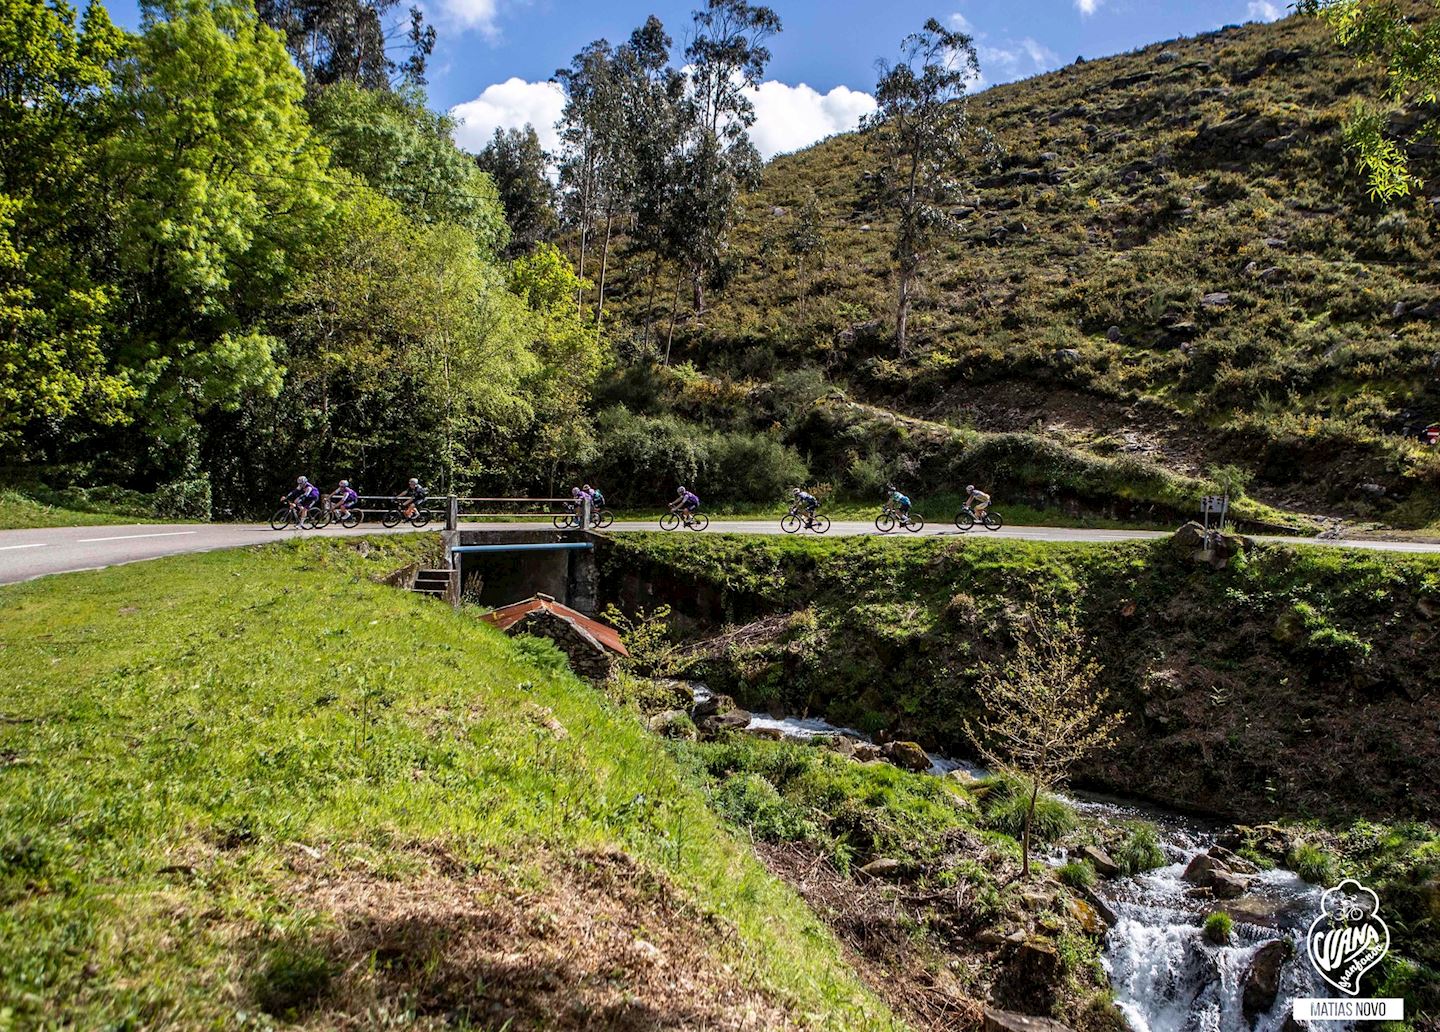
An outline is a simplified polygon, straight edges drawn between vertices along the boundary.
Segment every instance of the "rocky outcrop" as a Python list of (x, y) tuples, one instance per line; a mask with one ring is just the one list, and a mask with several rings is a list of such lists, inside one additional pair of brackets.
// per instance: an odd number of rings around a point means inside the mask
[(1121, 872), (1121, 868), (1104, 849), (1094, 845), (1087, 845), (1078, 850), (1078, 856), (1091, 864), (1099, 875), (1106, 878), (1112, 878), (1118, 876)]
[(1005, 952), (1003, 972), (995, 987), (996, 1001), (1003, 1006), (1034, 1014), (1050, 1012), (1055, 1003), (1058, 989), (1064, 981), (1064, 963), (1052, 941), (1042, 936), (1032, 935)]
[(1170, 539), (1171, 550), (1178, 556), (1193, 562), (1205, 564), (1216, 570), (1224, 569), (1235, 556), (1251, 549), (1254, 543), (1250, 538), (1213, 531), (1207, 534), (1203, 525), (1190, 520), (1177, 529)]
[[(1240, 860), (1223, 849), (1213, 849), (1209, 852), (1197, 854), (1188, 864), (1182, 876), (1183, 880), (1204, 889), (1208, 889), (1217, 899), (1235, 899), (1244, 895), (1249, 887), (1250, 877), (1235, 868), (1231, 863)], [(1245, 863), (1253, 872), (1253, 865)]]
[(1279, 991), (1281, 975), (1284, 965), (1293, 957), (1294, 947), (1289, 939), (1272, 940), (1260, 947), (1255, 953), (1243, 979), (1242, 1009), (1246, 1019), (1253, 1023), (1256, 1017), (1269, 1011), (1274, 1005)]
[(728, 732), (740, 731), (747, 727), (751, 720), (751, 714), (747, 711), (738, 708), (731, 697), (727, 695), (712, 695), (697, 702), (690, 713), (700, 739), (711, 739)]
[(1050, 1018), (1027, 1015), (1015, 1012), (986, 1007), (981, 1032), (1071, 1032), (1069, 1026)]
[(924, 772), (929, 770), (931, 766), (930, 758), (919, 744), (909, 741), (893, 741), (885, 744), (882, 748), (883, 757), (900, 768), (915, 772)]

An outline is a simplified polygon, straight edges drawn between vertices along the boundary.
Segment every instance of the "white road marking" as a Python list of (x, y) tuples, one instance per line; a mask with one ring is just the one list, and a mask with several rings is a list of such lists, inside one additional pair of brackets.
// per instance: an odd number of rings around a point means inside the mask
[(25, 544), (0, 546), (0, 550), (5, 550), (29, 548), (42, 547), (46, 547), (48, 543), (29, 543)]
[(175, 532), (166, 532), (131, 535), (126, 535), (84, 539), (78, 539), (77, 543), (91, 543), (148, 538), (173, 536), (194, 535), (196, 531), (179, 531)]

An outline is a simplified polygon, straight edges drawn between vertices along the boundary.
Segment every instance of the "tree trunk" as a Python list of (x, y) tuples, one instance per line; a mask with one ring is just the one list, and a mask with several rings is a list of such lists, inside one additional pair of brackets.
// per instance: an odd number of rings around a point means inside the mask
[(645, 310), (645, 321), (642, 336), (641, 352), (643, 354), (648, 346), (648, 342), (653, 322), (653, 306), (655, 293), (659, 277), (659, 264), (658, 255), (652, 259), (648, 272), (649, 288)]
[(606, 274), (608, 265), (608, 254), (610, 243), (613, 214), (607, 210), (604, 240), (598, 286), (597, 325), (603, 320), (603, 310), (605, 295)]
[(683, 269), (677, 268), (676, 286), (670, 315), (665, 354), (664, 365), (668, 367), (670, 359), (672, 341), (677, 315), (683, 276)]
[(913, 273), (902, 269), (899, 276), (899, 285), (896, 316), (896, 340), (899, 351), (903, 354), (906, 349), (906, 340), (911, 299), (910, 290), (913, 277)]
[(1038, 778), (1032, 782), (1032, 790), (1025, 818), (1022, 847), (1022, 878), (1028, 878), (1030, 873), (1030, 847), (1032, 823), (1038, 797), (1039, 785)]
[(704, 301), (704, 287), (703, 283), (704, 271), (703, 265), (696, 265), (692, 271), (692, 299), (694, 312), (698, 315), (703, 311)]

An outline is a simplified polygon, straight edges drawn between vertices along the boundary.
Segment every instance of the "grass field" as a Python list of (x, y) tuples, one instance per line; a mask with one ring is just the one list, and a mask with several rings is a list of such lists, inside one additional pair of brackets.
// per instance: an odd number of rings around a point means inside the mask
[(572, 677), (551, 645), (513, 641), (444, 606), (377, 584), (372, 578), (423, 556), (434, 536), (311, 541), (164, 560), (0, 589), (0, 650), (8, 670), (0, 700), (0, 1028), (267, 1027), (292, 1020), (308, 1028), (604, 1027), (637, 1018), (696, 1027), (896, 1028), (888, 1010), (861, 987), (827, 930), (723, 827), (633, 716)]
[(0, 529), (20, 529), (141, 523), (148, 518), (148, 513), (129, 508), (96, 504), (82, 507), (46, 503), (15, 490), (2, 490), (0, 494)]

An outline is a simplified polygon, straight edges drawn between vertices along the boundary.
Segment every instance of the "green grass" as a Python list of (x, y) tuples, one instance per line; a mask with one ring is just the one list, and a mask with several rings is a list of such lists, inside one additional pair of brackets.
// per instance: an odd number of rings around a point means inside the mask
[(333, 918), (296, 891), (292, 863), (298, 849), (319, 850), (334, 863), (404, 881), (414, 870), (416, 849), (442, 848), (466, 865), (513, 867), (521, 880), (544, 875), (526, 857), (620, 848), (665, 877), (723, 933), (703, 945), (786, 1004), (797, 1019), (825, 1027), (890, 1028), (888, 1011), (862, 988), (820, 922), (719, 823), (658, 741), (603, 696), (470, 617), (371, 580), (435, 548), (433, 535), (398, 538), (310, 541), (163, 560), (0, 589), (0, 648), (8, 673), (0, 692), (0, 957), (0, 1027), (223, 1027), (267, 1004), (284, 1009), (331, 978), (321, 933)]
[(1203, 933), (1208, 940), (1217, 945), (1225, 945), (1229, 943), (1233, 928), (1233, 918), (1227, 913), (1223, 911), (1216, 911), (1207, 915), (1203, 924)]
[(39, 500), (31, 495), (10, 489), (0, 490), (0, 530), (124, 524), (130, 524), (155, 519), (149, 508), (132, 502), (120, 503), (72, 497), (53, 503)]

